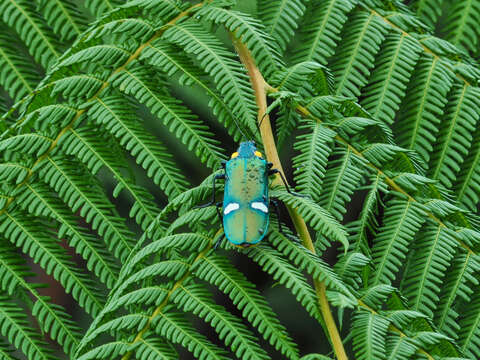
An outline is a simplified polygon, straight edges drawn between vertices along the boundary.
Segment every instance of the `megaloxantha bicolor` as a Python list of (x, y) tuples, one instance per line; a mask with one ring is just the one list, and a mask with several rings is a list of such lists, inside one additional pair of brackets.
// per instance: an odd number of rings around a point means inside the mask
[[(228, 241), (239, 247), (248, 247), (259, 243), (265, 236), (268, 230), (270, 205), (275, 208), (278, 216), (278, 204), (276, 200), (269, 198), (268, 180), (270, 175), (279, 173), (286, 187), (287, 191), (291, 192), (282, 173), (277, 169), (272, 169), (273, 164), (266, 161), (257, 149), (253, 141), (241, 142), (237, 151), (232, 154), (230, 160), (222, 162), (224, 173), (216, 175), (213, 180), (212, 202), (198, 207), (216, 205), (224, 230), (224, 234)], [(223, 202), (215, 202), (215, 184), (217, 179), (225, 179)], [(217, 247), (223, 237), (222, 236), (214, 247)], [(280, 231), (281, 226), (279, 221)]]

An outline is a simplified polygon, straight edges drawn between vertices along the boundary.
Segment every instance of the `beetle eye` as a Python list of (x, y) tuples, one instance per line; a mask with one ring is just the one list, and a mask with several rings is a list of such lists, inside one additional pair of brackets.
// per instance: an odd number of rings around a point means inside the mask
[(262, 158), (262, 154), (258, 151), (255, 151), (254, 154), (258, 157)]
[(232, 152), (231, 159), (233, 159), (237, 157), (238, 157), (238, 152), (234, 152), (233, 154)]

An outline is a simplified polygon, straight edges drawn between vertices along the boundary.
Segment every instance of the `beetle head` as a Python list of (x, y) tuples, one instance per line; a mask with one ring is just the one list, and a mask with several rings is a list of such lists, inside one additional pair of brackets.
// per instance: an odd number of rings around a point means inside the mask
[(253, 141), (248, 141), (240, 143), (237, 153), (238, 151), (238, 156), (244, 158), (249, 158), (255, 156), (256, 148), (255, 142)]

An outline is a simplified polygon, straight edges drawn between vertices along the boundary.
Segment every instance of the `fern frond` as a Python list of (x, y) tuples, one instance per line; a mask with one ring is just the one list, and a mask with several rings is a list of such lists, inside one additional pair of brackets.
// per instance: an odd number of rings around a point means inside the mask
[(317, 231), (327, 238), (342, 243), (346, 250), (348, 247), (348, 240), (346, 231), (341, 224), (337, 222), (329, 212), (307, 197), (302, 197), (296, 196), (282, 189), (277, 190), (272, 191), (271, 195), (278, 198), (298, 211), (305, 221), (311, 225), (313, 229)]
[(106, 359), (110, 359), (113, 357), (117, 357), (122, 355), (128, 352), (132, 347), (130, 343), (125, 341), (115, 341), (111, 342), (107, 342), (99, 346), (92, 349), (81, 356), (76, 358), (76, 360)]
[(120, 46), (109, 44), (102, 44), (85, 48), (71, 55), (60, 62), (56, 67), (59, 68), (70, 66), (75, 64), (79, 64), (87, 62), (92, 62), (108, 68), (116, 68), (125, 63), (129, 59), (132, 54), (126, 49)]
[(344, 32), (342, 35), (342, 47), (338, 49), (334, 57), (335, 61), (332, 63), (331, 67), (336, 79), (336, 92), (338, 95), (358, 97), (362, 88), (367, 84), (367, 80), (374, 65), (374, 57), (380, 50), (380, 44), (384, 39), (387, 29), (378, 17), (374, 13), (357, 12), (352, 15), (349, 21), (349, 26), (344, 27)]
[(133, 204), (130, 209), (129, 216), (135, 219), (144, 232), (154, 220), (156, 216), (160, 211), (156, 204), (152, 195), (144, 188), (135, 184), (123, 175), (122, 170), (124, 167), (121, 160), (113, 155), (108, 147), (108, 143), (105, 138), (99, 137), (93, 127), (89, 126), (85, 126), (80, 129), (71, 129), (69, 133), (62, 138), (59, 143), (66, 154), (77, 156), (89, 169), (93, 174), (97, 173), (101, 167), (106, 167), (118, 182), (113, 192), (113, 196), (117, 197), (122, 190), (126, 190), (131, 196), (133, 200)]
[(405, 275), (403, 286), (405, 296), (409, 299), (409, 303), (412, 309), (422, 312), (432, 318), (439, 299), (438, 294), (442, 286), (446, 271), (454, 255), (458, 243), (451, 232), (446, 228), (442, 226), (432, 226), (428, 223), (422, 230), (415, 242), (413, 256), (410, 260), (409, 270)]
[(284, 259), (280, 253), (269, 246), (261, 244), (257, 247), (247, 250), (247, 255), (260, 265), (267, 273), (271, 274), (275, 281), (283, 285), (290, 290), (297, 300), (308, 312), (312, 317), (320, 322), (324, 321), (319, 310), (316, 296), (311, 286), (306, 282), (304, 277), (300, 275), (295, 267)]
[(78, 8), (76, 4), (70, 0), (56, 0), (52, 1), (48, 0), (37, 0), (37, 6), (44, 16), (48, 25), (52, 28), (55, 33), (60, 35), (61, 40), (71, 40), (80, 35), (85, 28), (88, 21)]
[(471, 301), (473, 293), (473, 285), (478, 285), (479, 281), (475, 278), (474, 274), (480, 270), (480, 263), (477, 258), (469, 253), (465, 254), (458, 251), (446, 273), (444, 284), (441, 288), (439, 296), (440, 300), (435, 314), (435, 322), (439, 329), (449, 336), (455, 339), (458, 338), (458, 333), (460, 329), (458, 318), (463, 311), (459, 304), (462, 300), (467, 302)]
[(413, 4), (413, 8), (420, 19), (427, 25), (432, 29), (434, 29), (438, 19), (441, 15), (442, 11), (442, 4), (443, 0), (416, 0)]
[(468, 305), (468, 309), (465, 309), (463, 316), (459, 323), (460, 327), (459, 336), (459, 340), (461, 348), (465, 354), (472, 357), (476, 357), (480, 352), (480, 299), (477, 295)]
[(85, 274), (81, 273), (69, 258), (64, 250), (57, 244), (49, 240), (55, 236), (47, 231), (47, 226), (35, 220), (30, 216), (19, 212), (11, 213), (5, 212), (2, 216), (2, 222), (0, 226), (0, 232), (11, 242), (16, 246), (20, 248), (45, 270), (47, 274), (52, 275), (55, 279), (61, 283), (67, 293), (72, 293), (72, 295), (85, 310), (86, 312), (95, 316), (103, 306), (102, 301), (98, 296), (98, 291), (93, 284), (91, 280), (87, 278)]
[(235, 33), (235, 37), (247, 46), (264, 76), (267, 78), (280, 67), (283, 63), (277, 51), (277, 45), (275, 40), (264, 31), (266, 30), (261, 22), (247, 15), (240, 12), (213, 6), (208, 6), (203, 8), (198, 12), (198, 16), (203, 17), (208, 20), (218, 24), (223, 24), (230, 32)]
[(330, 0), (317, 3), (311, 3), (308, 9), (306, 21), (300, 29), (299, 44), (298, 49), (295, 49), (294, 62), (307, 61), (314, 61), (327, 66), (327, 62), (334, 53), (336, 47), (340, 40), (340, 32), (347, 20), (347, 15), (357, 3), (355, 1), (345, 0)]
[(97, 18), (101, 17), (101, 15), (113, 10), (118, 6), (124, 3), (123, 2), (122, 0), (85, 0), (84, 2), (87, 9), (91, 11), (91, 13), (97, 17)]
[(390, 284), (395, 280), (397, 273), (402, 265), (402, 262), (406, 257), (409, 245), (425, 220), (426, 215), (422, 207), (414, 202), (397, 198), (393, 198), (387, 204), (382, 226), (379, 230), (375, 239), (372, 251), (372, 256), (375, 270), (370, 279), (369, 285)]
[(13, 248), (7, 247), (7, 244), (2, 244), (0, 255), (0, 278), (2, 279), (1, 288), (11, 296), (22, 289), (29, 293), (35, 300), (32, 310), (32, 315), (36, 317), (40, 325), (44, 331), (49, 333), (52, 339), (57, 341), (63, 348), (67, 355), (73, 355), (74, 349), (78, 345), (80, 337), (80, 328), (72, 321), (70, 317), (61, 306), (52, 303), (48, 297), (42, 296), (37, 292), (36, 288), (37, 284), (28, 283), (24, 278), (30, 274), (22, 259), (15, 253)]
[(448, 40), (455, 45), (459, 46), (474, 54), (478, 54), (478, 39), (480, 35), (480, 32), (477, 25), (480, 18), (480, 3), (476, 1), (457, 1), (449, 10), (445, 25), (444, 31)]
[(29, 168), (20, 164), (11, 162), (12, 163), (0, 163), (0, 180), (6, 184), (7, 183), (19, 184), (23, 182), (27, 177)]
[(118, 216), (112, 204), (103, 192), (95, 191), (99, 186), (93, 179), (88, 177), (83, 169), (78, 167), (77, 163), (62, 158), (47, 156), (47, 161), (39, 171), (39, 176), (53, 189), (57, 192), (62, 200), (71, 208), (73, 212), (80, 211), (80, 215), (103, 237), (104, 242), (108, 245), (108, 249), (120, 260), (124, 260), (128, 255), (131, 249), (134, 236), (126, 226), (123, 219)]
[(85, 260), (88, 269), (97, 275), (100, 279), (108, 288), (112, 287), (117, 278), (118, 266), (114, 258), (106, 250), (103, 244), (97, 239), (88, 233), (87, 229), (83, 228), (78, 225), (78, 221), (68, 209), (65, 205), (51, 195), (48, 188), (41, 183), (34, 184), (25, 184), (25, 191), (17, 196), (17, 201), (24, 210), (36, 216), (44, 216), (49, 217), (57, 221), (60, 226), (58, 230), (58, 239), (67, 236), (69, 245), (75, 249)]
[(419, 346), (413, 340), (408, 337), (402, 336), (396, 333), (389, 333), (386, 344), (386, 354), (388, 355), (387, 360), (407, 360), (411, 358), (411, 356), (415, 354)]
[(267, 353), (257, 344), (258, 340), (239, 320), (228, 312), (222, 307), (214, 303), (210, 297), (210, 295), (203, 286), (197, 285), (180, 285), (173, 293), (171, 299), (177, 306), (185, 311), (193, 313), (202, 318), (214, 328), (220, 338), (235, 354), (239, 358), (248, 360), (251, 359), (269, 359)]
[(45, 153), (50, 147), (53, 141), (54, 140), (40, 133), (26, 133), (28, 134), (13, 135), (15, 136), (8, 137), (0, 141), (0, 151), (8, 150), (14, 152), (20, 152), (37, 156), (38, 157)]
[(358, 162), (353, 153), (350, 149), (345, 150), (341, 149), (334, 152), (335, 159), (331, 161), (328, 165), (322, 188), (321, 195), (319, 199), (319, 203), (323, 208), (331, 213), (337, 221), (342, 220), (346, 210), (346, 203), (349, 202), (354, 191), (361, 181), (362, 173), (357, 165)]
[(455, 84), (448, 98), (448, 102), (444, 117), (442, 121), (448, 125), (441, 128), (435, 144), (429, 166), (429, 174), (431, 178), (436, 179), (447, 188), (451, 188), (463, 162), (468, 154), (473, 138), (473, 133), (480, 115), (475, 109), (480, 100), (480, 92), (478, 88), (472, 86)]
[(174, 360), (178, 359), (178, 355), (173, 347), (161, 339), (157, 337), (152, 336), (145, 339), (141, 339), (139, 343), (135, 348), (135, 354), (137, 359), (142, 360)]
[(417, 64), (408, 86), (403, 108), (400, 114), (399, 121), (395, 124), (398, 144), (408, 149), (414, 150), (419, 154), (425, 165), (429, 163), (430, 158), (439, 128), (441, 118), (444, 112), (444, 107), (447, 102), (446, 96), (453, 83), (453, 73), (437, 58), (431, 58), (426, 56), (422, 56)]
[(367, 312), (359, 311), (353, 318), (352, 330), (353, 346), (357, 359), (361, 360), (380, 359), (385, 359), (386, 351), (386, 340), (389, 321), (380, 315)]
[(118, 96), (109, 96), (111, 97), (97, 98), (96, 103), (88, 110), (88, 116), (96, 123), (103, 126), (114, 136), (120, 140), (120, 144), (134, 156), (139, 164), (147, 171), (147, 174), (165, 193), (169, 197), (177, 195), (184, 191), (187, 183), (184, 177), (176, 170), (169, 154), (156, 138), (146, 131), (143, 128), (138, 122), (135, 115), (130, 107), (125, 103), (126, 99)]
[(87, 74), (80, 74), (61, 78), (55, 81), (52, 92), (52, 96), (59, 94), (68, 101), (69, 100), (74, 101), (80, 99), (88, 99), (95, 95), (101, 88), (104, 84), (104, 80), (99, 76)]
[(376, 70), (368, 80), (369, 84), (362, 92), (362, 98), (361, 104), (373, 117), (391, 125), (395, 119), (395, 115), (405, 94), (406, 88), (414, 67), (420, 56), (422, 49), (417, 42), (410, 37), (403, 34), (389, 34), (382, 46), (380, 55), (376, 60), (375, 66)]
[(54, 359), (52, 352), (40, 338), (36, 332), (29, 325), (28, 319), (23, 309), (10, 300), (6, 296), (2, 295), (0, 297), (0, 333), (13, 345), (24, 353), (29, 360), (37, 360), (35, 359), (47, 360)]
[(164, 33), (163, 38), (182, 47), (186, 52), (195, 56), (199, 62), (201, 67), (211, 76), (216, 84), (219, 91), (224, 97), (232, 112), (239, 115), (243, 119), (244, 125), (248, 127), (253, 134), (257, 134), (256, 125), (256, 113), (253, 94), (251, 88), (248, 83), (248, 79), (242, 67), (238, 67), (238, 62), (235, 61), (232, 53), (225, 49), (221, 43), (204, 30), (203, 26), (187, 21), (181, 24), (172, 26)]
[(325, 285), (332, 290), (340, 293), (351, 300), (351, 305), (356, 303), (356, 299), (348, 288), (332, 270), (323, 260), (301, 245), (292, 241), (292, 238), (288, 237), (284, 234), (274, 229), (273, 228), (270, 232), (269, 240), (275, 248), (300, 269), (307, 272), (314, 278), (325, 283)]
[(208, 166), (215, 169), (225, 157), (219, 147), (219, 141), (212, 138), (212, 134), (206, 125), (199, 120), (185, 107), (178, 101), (176, 101), (157, 90), (159, 84), (154, 84), (151, 80), (152, 74), (144, 71), (142, 67), (132, 67), (119, 72), (112, 80), (113, 86), (120, 88), (125, 94), (133, 96), (141, 103), (147, 106), (154, 115), (163, 120), (164, 125), (168, 127), (170, 131), (178, 137), (190, 151), (194, 150), (195, 154)]
[(347, 224), (347, 230), (349, 234), (349, 241), (354, 247), (355, 251), (364, 253), (366, 255), (371, 256), (371, 250), (369, 246), (369, 234), (375, 234), (379, 224), (377, 217), (380, 198), (380, 191), (387, 193), (387, 187), (379, 173), (378, 175), (370, 177), (370, 184), (365, 186), (366, 190), (368, 191), (365, 197), (359, 217), (355, 220)]
[(34, 59), (46, 69), (53, 64), (60, 54), (58, 50), (59, 46), (58, 42), (54, 34), (50, 31), (42, 18), (36, 13), (34, 3), (28, 0), (2, 0), (0, 3), (0, 13), (4, 22), (9, 26), (16, 31), (19, 36), (25, 43)]
[(467, 156), (455, 181), (454, 189), (459, 203), (473, 213), (477, 213), (477, 205), (480, 199), (480, 195), (478, 189), (478, 185), (480, 181), (480, 127), (477, 126), (473, 136), (472, 145)]
[(187, 322), (181, 314), (168, 311), (161, 312), (154, 320), (152, 324), (156, 333), (174, 343), (179, 344), (186, 348), (194, 355), (196, 359), (203, 360), (211, 359), (216, 360), (224, 360), (229, 359), (224, 355), (224, 351), (216, 346), (212, 346), (210, 342)]
[[(236, 118), (229, 106), (221, 96), (211, 88), (210, 84), (204, 78), (204, 71), (198, 68), (186, 58), (181, 57), (173, 46), (166, 44), (163, 40), (159, 39), (149, 44), (141, 54), (140, 59), (147, 62), (152, 65), (161, 69), (170, 77), (173, 77), (175, 74), (180, 73), (179, 82), (182, 85), (196, 85), (206, 93), (210, 99), (208, 105), (212, 110), (214, 114), (218, 117), (218, 121), (224, 124), (227, 128), (229, 134), (233, 136), (236, 142), (242, 136), (238, 129), (239, 124), (237, 125), (235, 120)], [(242, 126), (242, 131), (247, 132), (246, 128)]]
[(285, 329), (280, 323), (267, 303), (256, 289), (245, 278), (238, 270), (232, 266), (228, 260), (217, 255), (210, 255), (202, 259), (195, 267), (193, 271), (196, 276), (216, 286), (222, 291), (227, 294), (235, 305), (242, 313), (245, 318), (256, 327), (265, 339), (278, 350), (287, 357), (291, 359), (299, 359), (298, 352), (295, 344), (290, 338)]
[(266, 27), (267, 32), (278, 42), (282, 51), (285, 51), (298, 26), (298, 22), (305, 12), (306, 8), (303, 0), (272, 0), (265, 2), (259, 2), (259, 13)]
[(295, 169), (294, 174), (298, 189), (304, 193), (310, 195), (315, 202), (318, 202), (321, 194), (322, 184), (325, 173), (328, 158), (330, 154), (334, 136), (337, 133), (317, 122), (303, 120), (300, 129), (308, 132), (298, 137), (293, 147), (301, 153), (293, 159), (293, 165)]
[(9, 95), (14, 101), (18, 101), (32, 91), (39, 82), (40, 77), (34, 63), (24, 56), (20, 55), (17, 48), (12, 45), (12, 35), (2, 26), (0, 26), (0, 85), (7, 91)]

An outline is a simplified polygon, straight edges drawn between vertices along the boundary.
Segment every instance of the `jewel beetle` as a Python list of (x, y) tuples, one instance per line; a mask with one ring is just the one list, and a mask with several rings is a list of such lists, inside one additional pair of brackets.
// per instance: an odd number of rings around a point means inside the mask
[[(257, 149), (253, 140), (240, 143), (238, 150), (232, 154), (230, 160), (221, 163), (225, 173), (216, 175), (213, 179), (212, 194), (211, 202), (198, 207), (216, 205), (218, 213), (223, 225), (225, 238), (233, 244), (240, 247), (248, 247), (258, 244), (265, 236), (268, 230), (270, 205), (274, 206), (278, 216), (278, 205), (276, 199), (269, 198), (268, 187), (268, 177), (279, 172), (287, 191), (291, 192), (282, 173), (277, 169), (272, 169), (273, 164), (266, 161)], [(215, 202), (215, 184), (218, 179), (225, 179), (223, 202)], [(222, 239), (223, 235), (217, 242), (216, 248)]]

